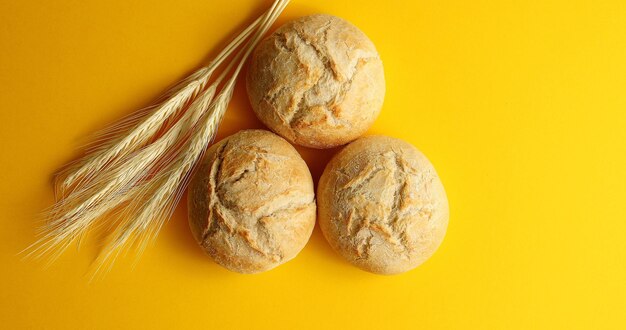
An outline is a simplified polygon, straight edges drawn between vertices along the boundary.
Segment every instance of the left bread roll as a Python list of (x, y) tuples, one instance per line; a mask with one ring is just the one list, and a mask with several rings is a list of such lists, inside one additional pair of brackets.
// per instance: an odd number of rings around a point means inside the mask
[(315, 224), (316, 210), (313, 181), (307, 165), (292, 145), (279, 136), (264, 130), (243, 130), (211, 146), (190, 184), (188, 202), (190, 227), (194, 237), (206, 253), (221, 266), (238, 273), (257, 273), (269, 270), (291, 260), (303, 249), (310, 237)]

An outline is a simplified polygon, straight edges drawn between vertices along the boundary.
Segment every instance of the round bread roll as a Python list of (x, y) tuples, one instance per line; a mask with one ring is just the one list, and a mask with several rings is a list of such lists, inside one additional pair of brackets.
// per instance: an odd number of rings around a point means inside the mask
[(444, 238), (449, 218), (448, 202), (443, 186), (433, 167), (426, 157), (410, 144), (398, 139), (382, 136), (369, 136), (357, 140), (340, 151), (328, 164), (320, 180), (318, 190), (319, 222), (323, 233), (333, 249), (353, 264), (367, 271), (380, 274), (395, 274), (413, 269), (429, 258), (436, 250)]
[(347, 143), (359, 137), (373, 124), (382, 107), (385, 91), (383, 66), (375, 47), (365, 34), (349, 22), (334, 16), (318, 14), (304, 17), (288, 22), (259, 44), (252, 57), (247, 76), (247, 89), (251, 104), (258, 118), (272, 130), (293, 143), (312, 148), (329, 148)]
[(190, 185), (188, 202), (190, 227), (194, 237), (208, 255), (225, 268), (240, 273), (256, 273), (269, 270), (294, 258), (307, 243), (315, 224), (316, 210), (312, 177), (306, 164), (291, 144), (273, 133), (262, 130), (245, 130), (232, 135), (209, 148)]

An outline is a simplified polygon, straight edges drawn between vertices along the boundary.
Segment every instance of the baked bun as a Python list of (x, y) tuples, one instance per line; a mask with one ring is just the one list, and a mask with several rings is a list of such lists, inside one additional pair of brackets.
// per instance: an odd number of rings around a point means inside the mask
[(358, 139), (341, 150), (328, 164), (320, 180), (318, 190), (318, 217), (321, 230), (333, 249), (353, 264), (367, 271), (380, 274), (394, 274), (411, 270), (424, 262), (434, 253), (444, 238), (449, 218), (448, 202), (443, 186), (432, 165), (425, 156), (409, 143), (394, 138), (382, 136), (371, 136)]
[(316, 212), (313, 183), (307, 165), (292, 145), (277, 135), (263, 130), (243, 130), (211, 146), (190, 184), (188, 203), (190, 227), (194, 237), (208, 255), (225, 268), (240, 273), (256, 273), (269, 270), (294, 258), (302, 249), (309, 239), (315, 224)]
[(260, 43), (253, 53), (247, 75), (247, 89), (251, 104), (258, 118), (272, 130), (293, 143), (312, 148), (328, 148), (345, 144), (359, 137), (373, 124), (382, 107), (385, 91), (385, 83), (382, 63), (374, 45), (363, 32), (349, 22), (334, 16), (319, 14), (299, 18), (285, 24)]

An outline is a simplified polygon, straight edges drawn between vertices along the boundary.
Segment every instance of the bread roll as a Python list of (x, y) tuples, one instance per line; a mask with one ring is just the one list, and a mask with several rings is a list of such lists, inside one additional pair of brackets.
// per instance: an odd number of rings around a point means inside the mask
[(252, 107), (260, 120), (272, 130), (293, 143), (312, 148), (329, 148), (347, 143), (359, 137), (373, 124), (382, 107), (385, 91), (385, 83), (382, 63), (373, 43), (357, 27), (338, 17), (320, 14), (304, 17), (288, 22), (259, 44), (252, 56), (247, 76), (247, 90)]
[(232, 135), (209, 148), (190, 185), (188, 202), (190, 227), (194, 237), (208, 255), (221, 265), (230, 270), (241, 273), (257, 273), (271, 269), (294, 258), (306, 244), (314, 228), (316, 213), (312, 178), (307, 166), (296, 150), (286, 141), (273, 133), (262, 130), (245, 130)]
[(395, 274), (413, 269), (429, 258), (436, 250), (444, 238), (449, 218), (448, 202), (442, 184), (433, 167), (426, 157), (410, 144), (398, 139), (382, 136), (372, 136), (359, 139), (345, 147), (328, 164), (320, 180), (318, 191), (318, 218), (323, 234), (334, 249), (351, 263), (365, 270), (380, 274)]

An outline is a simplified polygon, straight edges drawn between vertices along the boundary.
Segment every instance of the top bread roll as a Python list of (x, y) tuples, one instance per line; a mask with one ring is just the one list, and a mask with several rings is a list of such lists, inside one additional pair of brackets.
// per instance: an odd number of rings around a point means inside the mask
[(382, 63), (374, 45), (363, 32), (349, 22), (334, 16), (319, 14), (304, 17), (288, 22), (259, 44), (252, 56), (247, 76), (247, 88), (250, 101), (258, 118), (271, 129), (295, 144), (316, 148), (329, 148), (347, 143), (359, 137), (373, 124), (382, 107), (385, 91), (385, 83)]
[(426, 157), (410, 144), (401, 140), (384, 136), (371, 136), (358, 139), (341, 150), (328, 164), (320, 180), (318, 188), (318, 219), (322, 232), (334, 250), (356, 266), (371, 272), (381, 274), (396, 274), (415, 268), (429, 258), (436, 250), (444, 238), (449, 218), (448, 201), (442, 184), (435, 170)]

